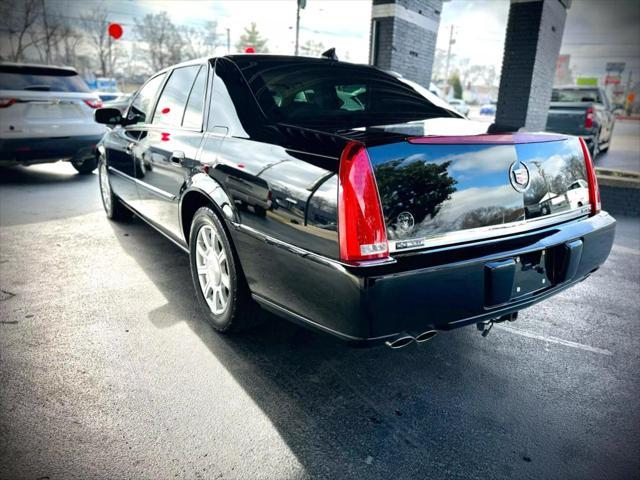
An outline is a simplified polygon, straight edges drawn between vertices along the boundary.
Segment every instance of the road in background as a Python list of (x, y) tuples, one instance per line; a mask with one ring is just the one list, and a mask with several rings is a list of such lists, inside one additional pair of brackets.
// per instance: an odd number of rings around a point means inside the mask
[(635, 477), (640, 468), (640, 415), (638, 411), (640, 359), (640, 222), (621, 218), (614, 248), (608, 262), (584, 283), (521, 313), (519, 321), (497, 327), (484, 339), (472, 326), (440, 335), (426, 344), (393, 351), (386, 348), (354, 349), (266, 314), (263, 325), (241, 336), (219, 336), (200, 320), (191, 283), (187, 256), (141, 221), (119, 224), (108, 221), (101, 209), (96, 175), (78, 176), (68, 164), (54, 164), (1, 172), (0, 184), (0, 478), (174, 478), (283, 479), (327, 478), (568, 479), (623, 479)]

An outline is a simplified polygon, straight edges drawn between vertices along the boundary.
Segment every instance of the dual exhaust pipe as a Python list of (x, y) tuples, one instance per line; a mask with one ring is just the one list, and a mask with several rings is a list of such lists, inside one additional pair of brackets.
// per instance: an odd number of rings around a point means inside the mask
[(386, 341), (384, 344), (393, 349), (399, 349), (405, 347), (414, 342), (419, 344), (424, 343), (430, 340), (435, 337), (439, 332), (435, 330), (428, 330), (426, 331), (414, 336), (414, 335), (406, 333), (399, 334), (398, 336), (391, 340)]

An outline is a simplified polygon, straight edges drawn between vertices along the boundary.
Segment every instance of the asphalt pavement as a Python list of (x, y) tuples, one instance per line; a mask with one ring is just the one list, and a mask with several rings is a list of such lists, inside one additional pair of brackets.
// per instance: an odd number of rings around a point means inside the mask
[(81, 177), (66, 163), (0, 171), (0, 478), (51, 479), (96, 478), (363, 479), (632, 479), (640, 472), (640, 221), (620, 217), (615, 245), (607, 264), (583, 283), (522, 313), (514, 324), (496, 326), (485, 339), (472, 326), (440, 335), (426, 344), (395, 351), (386, 348), (354, 349), (266, 314), (262, 325), (240, 336), (219, 336), (200, 320), (191, 284), (187, 256), (139, 220), (121, 224), (108, 221), (101, 210), (96, 175)]
[(640, 173), (640, 120), (623, 120), (617, 119), (614, 128), (614, 132), (609, 150), (599, 155), (596, 159), (595, 163), (597, 167)]

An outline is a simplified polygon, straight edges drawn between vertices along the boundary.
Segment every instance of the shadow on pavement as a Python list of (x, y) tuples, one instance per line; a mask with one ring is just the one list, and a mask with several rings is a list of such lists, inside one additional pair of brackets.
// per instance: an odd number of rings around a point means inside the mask
[(422, 346), (413, 345), (395, 352), (384, 347), (355, 349), (322, 335), (306, 330), (266, 313), (262, 325), (241, 335), (221, 335), (214, 332), (200, 317), (192, 286), (187, 256), (138, 219), (129, 224), (112, 225), (119, 242), (166, 298), (168, 303), (149, 313), (149, 320), (158, 328), (166, 328), (178, 322), (186, 322), (268, 418), (311, 477), (328, 478), (579, 478), (609, 471), (606, 462), (597, 461), (597, 444), (586, 448), (567, 424), (587, 421), (569, 405), (548, 404), (555, 397), (561, 399), (567, 394), (559, 387), (544, 385), (544, 396), (530, 365), (523, 371), (517, 360), (527, 363), (522, 351), (514, 351), (514, 344), (503, 350), (468, 329), (447, 333)]
[(64, 161), (52, 164), (45, 164), (26, 167), (0, 168), (0, 225), (5, 226), (15, 225), (73, 217), (91, 212), (101, 208), (97, 174), (79, 175), (72, 166)]

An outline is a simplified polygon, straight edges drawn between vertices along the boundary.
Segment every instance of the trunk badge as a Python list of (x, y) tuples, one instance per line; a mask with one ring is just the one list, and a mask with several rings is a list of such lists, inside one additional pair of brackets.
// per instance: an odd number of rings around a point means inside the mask
[(399, 214), (396, 220), (396, 224), (399, 229), (400, 230), (405, 233), (409, 232), (413, 229), (414, 225), (414, 219), (413, 215), (409, 212), (406, 211)]
[(509, 176), (511, 184), (516, 191), (523, 192), (527, 190), (529, 186), (530, 182), (530, 176), (529, 171), (526, 165), (518, 160), (511, 165), (509, 171)]

